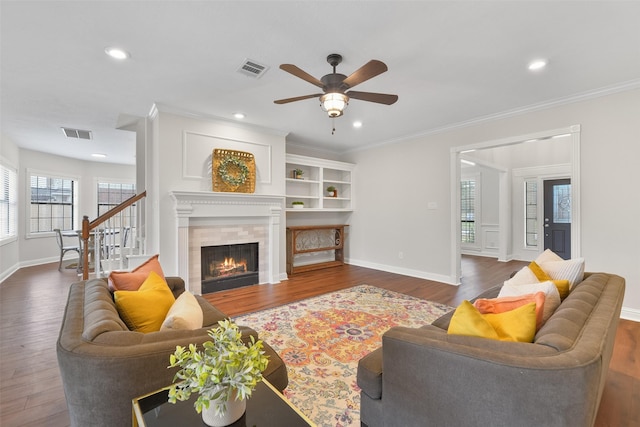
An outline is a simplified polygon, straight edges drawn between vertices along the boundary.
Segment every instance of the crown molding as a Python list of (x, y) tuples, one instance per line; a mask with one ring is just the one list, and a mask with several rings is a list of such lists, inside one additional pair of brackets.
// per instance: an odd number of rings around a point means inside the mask
[(424, 132), (408, 135), (384, 141), (365, 147), (356, 148), (342, 152), (349, 153), (361, 151), (376, 147), (398, 143), (419, 138), (443, 133), (479, 124), (498, 120), (543, 110), (563, 105), (575, 103), (617, 93), (640, 89), (640, 79), (637, 79), (565, 97), (534, 104), (472, 119), (428, 130)]

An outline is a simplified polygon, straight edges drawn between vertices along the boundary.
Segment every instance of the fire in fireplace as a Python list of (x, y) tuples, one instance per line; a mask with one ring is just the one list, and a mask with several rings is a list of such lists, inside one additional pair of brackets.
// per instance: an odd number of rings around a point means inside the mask
[(253, 243), (211, 246), (201, 247), (202, 294), (251, 285), (259, 283), (258, 242)]

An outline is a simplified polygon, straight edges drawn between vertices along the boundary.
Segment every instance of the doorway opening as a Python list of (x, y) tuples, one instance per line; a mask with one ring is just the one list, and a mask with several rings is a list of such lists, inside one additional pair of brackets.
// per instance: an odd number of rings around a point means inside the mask
[[(569, 256), (580, 257), (580, 214), (579, 210), (580, 180), (580, 125), (575, 125), (565, 128), (555, 129), (531, 134), (451, 148), (451, 202), (452, 206), (451, 225), (452, 232), (451, 275), (451, 283), (460, 283), (461, 274), (461, 241), (462, 237), (461, 214), (461, 160), (471, 161), (504, 170), (499, 172), (498, 223), (497, 241), (498, 239), (497, 260), (506, 262), (515, 259), (523, 259), (522, 254), (531, 253), (531, 259), (535, 259), (534, 253), (542, 252), (541, 245), (533, 249), (526, 248), (524, 186), (520, 189), (521, 194), (515, 193), (512, 178), (514, 166), (526, 172), (528, 160), (543, 162), (542, 156), (553, 141), (561, 137), (568, 141), (568, 157), (566, 169), (561, 176), (569, 179), (571, 184), (568, 188), (571, 202), (567, 205), (570, 212), (571, 222), (567, 224), (570, 232), (565, 234), (568, 238)], [(509, 159), (506, 163), (496, 162), (494, 158), (486, 158), (488, 152), (496, 156), (503, 156), (499, 159)], [(531, 154), (523, 155), (515, 154), (524, 147), (531, 147)], [(519, 205), (522, 196), (522, 211), (515, 215), (514, 207)], [(542, 237), (544, 233), (541, 223), (539, 232)], [(544, 163), (534, 163), (539, 169)], [(554, 173), (553, 179), (561, 177)], [(553, 152), (550, 157), (554, 159)]]

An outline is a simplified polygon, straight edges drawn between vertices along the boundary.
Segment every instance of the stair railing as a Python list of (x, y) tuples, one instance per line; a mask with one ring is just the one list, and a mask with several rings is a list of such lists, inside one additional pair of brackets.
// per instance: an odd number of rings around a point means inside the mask
[[(140, 200), (147, 196), (145, 191), (126, 200), (92, 221), (87, 216), (83, 216), (81, 237), (82, 243), (82, 268), (83, 280), (87, 280), (89, 275), (89, 256), (91, 251), (90, 240), (93, 235), (93, 251), (94, 265), (96, 277), (100, 277), (100, 273), (103, 269), (103, 263), (109, 263), (109, 270), (113, 269), (114, 262), (117, 262), (117, 267), (122, 270), (125, 252), (128, 248), (130, 255), (138, 243), (137, 227), (131, 227), (131, 223), (136, 219), (129, 217), (129, 226), (125, 226), (122, 216), (126, 208), (131, 215), (131, 207)], [(121, 215), (120, 220), (114, 225), (116, 215)], [(115, 260), (116, 249), (118, 249), (119, 259)]]

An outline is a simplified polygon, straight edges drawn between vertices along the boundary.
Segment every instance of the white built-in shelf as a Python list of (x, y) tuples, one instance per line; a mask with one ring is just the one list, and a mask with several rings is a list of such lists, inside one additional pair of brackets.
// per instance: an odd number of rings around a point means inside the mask
[[(286, 155), (286, 212), (349, 212), (355, 209), (354, 197), (354, 174), (355, 164), (290, 154)], [(293, 169), (300, 169), (304, 170), (303, 179), (293, 179)], [(330, 197), (325, 189), (330, 186), (336, 187), (338, 193), (337, 197)], [(306, 206), (302, 209), (295, 209), (290, 206), (293, 201), (302, 201)]]

